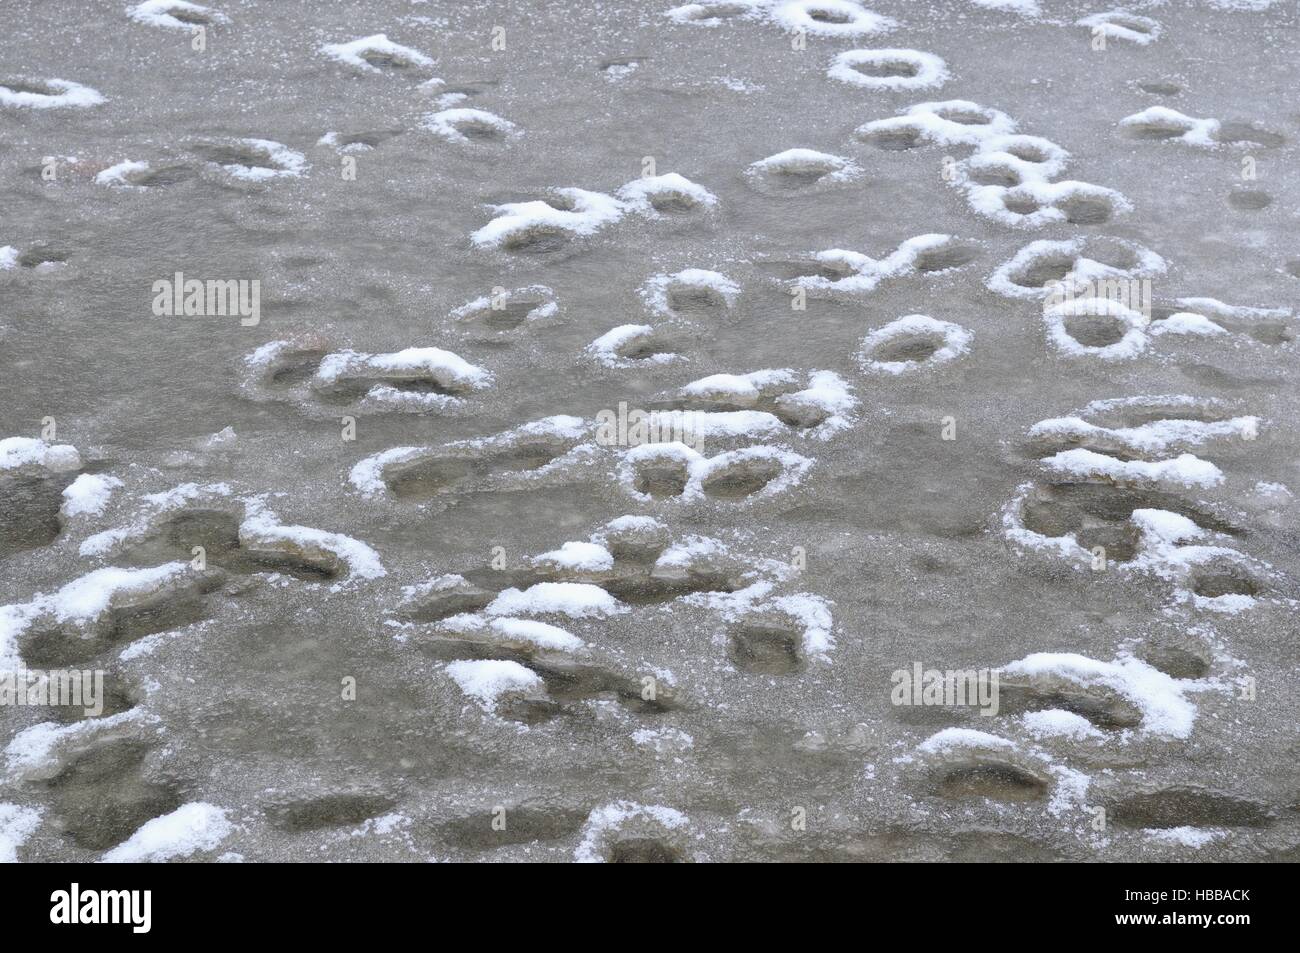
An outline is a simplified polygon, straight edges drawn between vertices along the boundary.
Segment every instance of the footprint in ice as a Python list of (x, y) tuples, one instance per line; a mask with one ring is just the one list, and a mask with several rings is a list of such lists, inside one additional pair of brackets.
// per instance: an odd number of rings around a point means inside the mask
[(1175, 786), (1148, 790), (1116, 798), (1107, 805), (1107, 816), (1117, 825), (1128, 828), (1163, 829), (1186, 827), (1235, 828), (1261, 828), (1269, 826), (1276, 821), (1276, 815), (1265, 804), (1243, 797), (1208, 788), (1189, 786)]
[(92, 571), (48, 595), (39, 595), (28, 602), (4, 607), (10, 619), (9, 646), (0, 645), (0, 655), (7, 650), (20, 655), (25, 664), (40, 669), (84, 663), (144, 636), (189, 624), (204, 617), (204, 596), (220, 585), (219, 573), (191, 571), (187, 563), (174, 562), (140, 569), (108, 567)]
[(978, 146), (986, 138), (1014, 133), (1017, 125), (1006, 113), (966, 100), (950, 100), (919, 103), (906, 109), (899, 115), (869, 122), (857, 127), (853, 134), (856, 139), (886, 151), (904, 151), (932, 144), (948, 146)]
[(608, 82), (618, 82), (633, 74), (648, 58), (643, 56), (626, 56), (601, 61), (597, 68)]
[(1175, 82), (1164, 80), (1139, 81), (1134, 84), (1139, 91), (1150, 94), (1168, 97), (1179, 95), (1182, 91), (1182, 86)]
[(1124, 10), (1113, 10), (1090, 15), (1076, 21), (1076, 25), (1088, 28), (1094, 37), (1104, 37), (1108, 39), (1118, 39), (1144, 46), (1153, 42), (1161, 36), (1162, 29), (1161, 24), (1152, 18), (1132, 14)]
[(488, 371), (465, 360), (455, 353), (435, 347), (414, 347), (391, 353), (372, 354), (349, 350), (328, 350), (328, 340), (320, 335), (309, 334), (270, 342), (245, 357), (243, 367), (243, 390), (256, 400), (286, 400), (315, 415), (334, 415), (339, 408), (412, 413), (451, 412), (462, 408), (471, 395), (491, 386), (493, 378)]
[(68, 488), (74, 484), (83, 468), (82, 458), (74, 446), (63, 444), (51, 444), (37, 438), (9, 437), (0, 441), (0, 560), (17, 553), (46, 546), (58, 539), (64, 524)]
[(573, 239), (591, 235), (622, 218), (627, 210), (623, 203), (611, 196), (576, 188), (555, 189), (547, 198), (523, 202), (516, 202), (490, 206), (494, 214), (491, 222), (471, 234), (471, 242), (476, 247), (520, 253), (543, 253), (563, 248)]
[(1212, 149), (1225, 144), (1263, 147), (1268, 148), (1279, 146), (1286, 141), (1284, 136), (1250, 122), (1234, 121), (1222, 121), (1218, 119), (1193, 117), (1164, 106), (1154, 106), (1119, 120), (1120, 132), (1129, 139), (1156, 141), (1176, 141), (1202, 148)]
[(617, 196), (629, 211), (653, 218), (678, 215), (705, 210), (717, 205), (718, 200), (709, 190), (678, 173), (666, 173), (658, 175), (646, 175), (625, 184), (618, 189)]
[(733, 308), (741, 290), (739, 285), (724, 275), (710, 270), (691, 268), (672, 274), (657, 274), (648, 279), (639, 292), (649, 311), (662, 317), (679, 318), (716, 315)]
[(867, 335), (858, 354), (858, 361), (864, 370), (887, 373), (895, 376), (953, 361), (969, 351), (973, 335), (970, 331), (952, 322), (941, 321), (925, 315), (915, 314), (901, 317)]
[(1239, 211), (1260, 211), (1272, 205), (1274, 200), (1271, 194), (1265, 191), (1256, 189), (1235, 189), (1229, 192), (1227, 199), (1228, 204)]
[(119, 189), (143, 189), (171, 187), (196, 179), (200, 171), (188, 162), (169, 160), (157, 163), (143, 160), (125, 160), (102, 170), (97, 173), (94, 180), (97, 185)]
[(728, 636), (728, 658), (738, 670), (747, 674), (766, 675), (793, 675), (804, 671), (808, 665), (804, 642), (805, 632), (797, 619), (781, 617), (774, 613), (755, 614), (746, 621), (731, 625)]
[(464, 333), (473, 339), (486, 342), (502, 342), (517, 339), (530, 332), (551, 326), (559, 320), (560, 308), (553, 290), (545, 285), (531, 285), (511, 290), (496, 287), (491, 294), (478, 297), (452, 310), (449, 316)]
[(1049, 344), (1062, 354), (1074, 357), (1091, 357), (1109, 361), (1135, 358), (1145, 351), (1149, 341), (1147, 329), (1151, 319), (1146, 315), (1110, 298), (1068, 298), (1058, 304), (1050, 304), (1044, 308), (1043, 316)]
[(940, 87), (947, 81), (949, 75), (945, 61), (936, 55), (916, 50), (891, 48), (852, 50), (837, 54), (826, 73), (830, 78), (850, 85), (873, 90), (913, 90)]
[(590, 236), (630, 215), (638, 215), (652, 220), (689, 215), (716, 206), (717, 198), (705, 188), (677, 173), (642, 176), (620, 187), (615, 196), (576, 188), (553, 189), (542, 199), (491, 205), (494, 217), (489, 223), (471, 234), (471, 244), (477, 248), (496, 249), (519, 253), (546, 253), (562, 249), (575, 239)]
[[(1134, 733), (1160, 738), (1187, 738), (1191, 733), (1197, 709), (1184, 695), (1198, 689), (1180, 683), (1177, 678), (1140, 659), (1126, 655), (1113, 661), (1103, 661), (1075, 653), (1035, 653), (999, 668), (999, 715), (1020, 716), (1023, 723), (1049, 728), (1042, 720), (1023, 716), (1034, 713), (1069, 713), (1087, 721), (1096, 731)], [(1079, 735), (1097, 736), (1075, 720), (1056, 718), (1060, 721), (1072, 722)], [(1208, 670), (1202, 658), (1197, 671)]]
[(380, 73), (386, 71), (401, 72), (423, 70), (433, 66), (434, 60), (418, 51), (391, 41), (385, 34), (377, 34), (344, 43), (323, 44), (318, 51), (331, 59), (363, 73)]
[(1173, 636), (1161, 635), (1144, 637), (1139, 653), (1141, 660), (1175, 680), (1195, 680), (1204, 678), (1210, 674), (1214, 660), (1214, 652), (1202, 637), (1178, 630)]
[(678, 810), (660, 805), (644, 805), (624, 799), (593, 809), (582, 828), (582, 839), (573, 856), (579, 863), (673, 863), (690, 862), (691, 827), (688, 818)]
[(916, 784), (933, 796), (948, 799), (980, 799), (1011, 803), (1047, 800), (1055, 781), (1046, 764), (1009, 740), (974, 729), (946, 728), (917, 745), (910, 768)]
[(390, 494), (399, 499), (427, 499), (449, 493), (528, 488), (535, 485), (535, 480), (561, 468), (566, 458), (589, 437), (589, 427), (579, 417), (555, 416), (528, 423), (493, 436), (453, 442), (437, 447), (396, 447), (365, 458), (352, 467), (349, 479), (354, 488), (369, 498)]
[(157, 27), (188, 30), (201, 26), (206, 27), (229, 23), (229, 17), (214, 8), (184, 0), (146, 0), (126, 10), (127, 15), (136, 22)]
[(485, 144), (500, 143), (520, 135), (520, 131), (515, 124), (486, 110), (462, 107), (445, 109), (425, 116), (422, 122), (425, 129), (448, 142), (458, 144)]
[(602, 335), (586, 347), (585, 354), (607, 368), (620, 369), (648, 365), (660, 365), (684, 359), (682, 343), (672, 331), (665, 329), (658, 329), (650, 325), (635, 325), (629, 324), (616, 327)]
[(285, 833), (298, 834), (342, 827), (353, 827), (369, 819), (389, 813), (396, 807), (398, 801), (387, 795), (373, 791), (359, 790), (355, 791), (336, 791), (293, 798), (282, 797), (264, 804), (263, 812), (272, 827)]
[(377, 553), (365, 543), (347, 536), (309, 527), (283, 524), (259, 497), (234, 498), (232, 488), (225, 483), (200, 485), (190, 483), (141, 498), (143, 504), (130, 521), (85, 539), (79, 549), (83, 556), (123, 558), (136, 566), (150, 566), (161, 560), (173, 560), (165, 565), (195, 568), (199, 574), (220, 571), (237, 574), (278, 573), (308, 582), (332, 582), (334, 590), (352, 582), (378, 578), (386, 574)]
[(196, 142), (191, 148), (193, 152), (213, 170), (238, 182), (261, 183), (277, 179), (301, 177), (310, 167), (304, 155), (272, 140), (253, 138), (238, 138), (226, 140), (212, 140)]
[(0, 107), (39, 109), (72, 108), (85, 108), (99, 105), (106, 101), (104, 96), (92, 88), (71, 81), (53, 78), (49, 79), (13, 78), (0, 81)]
[(764, 195), (798, 195), (821, 191), (851, 182), (863, 176), (861, 167), (851, 159), (803, 148), (793, 148), (754, 162), (745, 169), (743, 176), (748, 185)]
[(810, 371), (802, 385), (800, 373), (790, 369), (767, 369), (744, 374), (715, 374), (692, 382), (667, 395), (655, 398), (646, 405), (649, 411), (688, 412), (697, 416), (682, 418), (702, 431), (711, 430), (710, 421), (734, 421), (738, 433), (779, 434), (781, 425), (816, 439), (825, 439), (853, 425), (858, 402), (843, 378), (831, 371)]
[(72, 253), (67, 248), (57, 244), (47, 243), (38, 243), (19, 253), (15, 260), (15, 264), (19, 267), (42, 273), (54, 272), (66, 267), (72, 257)]
[(833, 37), (854, 37), (889, 32), (897, 26), (896, 21), (868, 10), (855, 0), (779, 0), (767, 10), (771, 21), (788, 32)]
[(718, 26), (724, 23), (740, 19), (757, 19), (762, 17), (770, 4), (770, 0), (703, 0), (703, 2), (691, 3), (668, 10), (664, 15), (676, 23), (712, 27)]
[(1151, 250), (1130, 241), (1100, 236), (1096, 238), (1034, 241), (1024, 246), (1011, 258), (997, 267), (986, 281), (986, 286), (1001, 296), (1048, 302), (1049, 298), (1055, 302), (1067, 294), (1094, 291), (1102, 282), (1149, 278), (1166, 272), (1167, 265), (1163, 258)]
[(854, 298), (873, 291), (884, 281), (920, 275), (938, 275), (961, 267), (978, 257), (978, 247), (945, 234), (925, 234), (905, 240), (890, 254), (879, 259), (844, 249), (831, 249), (817, 253), (805, 260), (765, 262), (762, 267), (790, 289), (802, 288), (811, 295)]
[(1003, 533), (1017, 551), (1052, 556), (1103, 571), (1114, 563), (1122, 570), (1149, 574), (1172, 584), (1174, 601), (1211, 611), (1234, 612), (1253, 606), (1277, 574), (1236, 547), (1250, 537), (1240, 517), (1227, 515), (1225, 506), (1191, 501), (1186, 494), (1189, 489), (1201, 492), (1223, 485), (1226, 479), (1219, 466), (1191, 452), (1209, 444), (1255, 441), (1260, 423), (1256, 416), (1233, 416), (1222, 403), (1180, 396), (1167, 398), (1143, 397), (1094, 402), (1077, 415), (1042, 421), (1031, 428), (1028, 446), (1048, 475), (1021, 486), (1002, 514)]
[(157, 750), (156, 743), (111, 729), (93, 734), (86, 740), (69, 744), (59, 754), (57, 772), (44, 781), (64, 835), (80, 848), (93, 851), (105, 850), (124, 842), (148, 821), (176, 810), (186, 801), (184, 784), (159, 774), (150, 764), (150, 758)]
[(442, 836), (457, 847), (470, 850), (487, 850), (508, 845), (539, 843), (565, 839), (578, 834), (590, 811), (567, 801), (549, 797), (538, 797), (502, 805), (509, 822), (503, 826), (497, 823), (501, 814), (487, 810), (471, 810), (452, 817), (441, 825)]
[(1296, 316), (1290, 309), (1230, 305), (1211, 297), (1181, 297), (1168, 304), (1153, 305), (1151, 309), (1150, 335), (1159, 339), (1192, 338), (1220, 339), (1247, 338), (1256, 343), (1271, 346), (1287, 345), (1296, 339)]
[(682, 443), (645, 443), (621, 453), (620, 482), (631, 495), (646, 502), (661, 501), (700, 502), (704, 501), (745, 503), (775, 495), (800, 483), (815, 461), (795, 452), (765, 445), (748, 446), (707, 457)]
[(338, 405), (356, 405), (374, 409), (421, 413), (450, 410), (459, 407), (471, 393), (491, 386), (493, 376), (485, 370), (464, 360), (454, 353), (437, 348), (408, 348), (402, 351), (385, 354), (368, 354), (348, 350), (330, 353), (322, 359), (309, 384), (310, 391), (318, 400)]
[(190, 559), (195, 547), (202, 547), (208, 564), (236, 574), (279, 573), (307, 582), (336, 582), (356, 573), (365, 578), (383, 574), (376, 554), (363, 544), (348, 537), (310, 528), (281, 525), (275, 516), (254, 506), (236, 503), (222, 508), (214, 502), (208, 506), (188, 505), (156, 517), (141, 539), (127, 550), (133, 562), (160, 558)]
[(382, 129), (368, 132), (346, 133), (330, 130), (318, 140), (317, 145), (332, 148), (340, 154), (352, 154), (368, 152), (378, 147), (385, 142), (401, 134), (403, 129)]

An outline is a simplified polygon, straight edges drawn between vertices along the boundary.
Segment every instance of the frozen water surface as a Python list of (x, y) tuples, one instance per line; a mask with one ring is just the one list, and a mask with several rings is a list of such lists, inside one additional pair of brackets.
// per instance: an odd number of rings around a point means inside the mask
[[(0, 659), (11, 668), (103, 670), (104, 709), (0, 707), (0, 860), (699, 860), (1294, 859), (1296, 846), (1297, 353), (1300, 35), (1295, 4), (1021, 2), (976, 0), (774, 2), (310, 3), (303, 0), (125, 4), (8, 0), (0, 78), (0, 336), (5, 452), (0, 477)], [(999, 672), (998, 713), (945, 704), (894, 705), (892, 673), (924, 669)], [(188, 281), (229, 283), (226, 314), (186, 313)], [(1103, 306), (1085, 296), (1090, 281), (1146, 280), (1145, 299)], [(1044, 311), (1042, 285), (1063, 278), (1077, 295)]]

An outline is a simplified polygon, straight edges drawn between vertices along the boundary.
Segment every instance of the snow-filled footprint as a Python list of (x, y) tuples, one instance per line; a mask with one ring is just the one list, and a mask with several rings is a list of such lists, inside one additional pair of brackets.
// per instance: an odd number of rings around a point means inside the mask
[(897, 26), (896, 21), (869, 10), (854, 0), (779, 0), (770, 9), (769, 16), (773, 22), (788, 32), (831, 37), (855, 37), (889, 32)]
[(211, 7), (185, 0), (146, 0), (126, 10), (128, 16), (135, 22), (151, 26), (171, 29), (192, 30), (196, 27), (202, 27), (230, 23), (229, 19), (224, 13)]
[(936, 88), (943, 85), (950, 76), (945, 61), (936, 55), (912, 49), (883, 48), (850, 50), (836, 55), (826, 73), (829, 77), (843, 83), (871, 90), (910, 90)]
[(1109, 361), (1129, 359), (1139, 356), (1147, 348), (1149, 316), (1110, 298), (1073, 298), (1044, 308), (1044, 319), (1048, 341), (1060, 353), (1074, 357), (1091, 357)]
[(199, 170), (193, 163), (168, 159), (164, 161), (136, 160), (124, 160), (98, 172), (94, 180), (96, 185), (114, 189), (139, 190), (171, 187), (196, 179), (199, 175)]
[(864, 340), (857, 359), (865, 370), (885, 373), (895, 376), (954, 361), (969, 350), (973, 335), (970, 331), (954, 323), (935, 319), (927, 315), (914, 314), (901, 317), (872, 332)]
[(872, 292), (883, 282), (904, 277), (936, 275), (957, 269), (974, 260), (980, 254), (977, 246), (943, 234), (924, 234), (905, 240), (889, 254), (879, 259), (845, 249), (827, 249), (802, 260), (765, 262), (762, 267), (791, 289), (802, 289), (811, 295), (852, 298)]
[(1077, 225), (1103, 224), (1132, 209), (1131, 203), (1118, 191), (1076, 180), (1058, 180), (1069, 163), (1069, 153), (1049, 140), (1029, 135), (1002, 135), (984, 139), (971, 157), (951, 165), (946, 176), (950, 183), (964, 190), (969, 204), (977, 213), (1006, 225), (1021, 228), (1036, 228), (1051, 223), (1066, 222)]
[(378, 554), (365, 543), (345, 535), (309, 527), (283, 524), (261, 497), (235, 497), (229, 484), (189, 484), (143, 497), (134, 517), (128, 522), (87, 538), (80, 546), (81, 555), (128, 562), (132, 565), (152, 565), (162, 561), (212, 575), (215, 570), (242, 575), (274, 573), (306, 582), (325, 582), (339, 588), (386, 575)]
[(91, 571), (52, 593), (0, 608), (0, 669), (13, 670), (22, 665), (38, 668), (78, 665), (150, 634), (184, 625), (204, 617), (204, 596), (219, 586), (219, 578), (212, 573), (192, 571), (187, 562), (171, 562), (139, 569), (110, 566)]
[(715, 206), (718, 201), (716, 196), (705, 187), (678, 173), (666, 173), (657, 175), (644, 175), (625, 184), (618, 189), (617, 196), (631, 211), (652, 217), (694, 212)]
[(1152, 305), (1149, 333), (1156, 338), (1195, 338), (1244, 337), (1260, 344), (1275, 346), (1287, 345), (1297, 339), (1296, 314), (1288, 308), (1233, 305), (1208, 297), (1189, 296), (1175, 299), (1172, 303)]
[(792, 148), (749, 164), (743, 174), (746, 182), (761, 193), (772, 195), (802, 194), (852, 182), (862, 176), (862, 168), (851, 159), (804, 148)]
[(1133, 14), (1125, 10), (1111, 10), (1090, 15), (1076, 21), (1078, 26), (1087, 27), (1094, 38), (1115, 39), (1122, 40), (1143, 46), (1148, 45), (1158, 39), (1162, 32), (1162, 25), (1152, 18)]
[(359, 132), (344, 132), (332, 130), (326, 133), (317, 141), (317, 145), (332, 148), (340, 154), (353, 154), (370, 152), (385, 142), (402, 134), (403, 130), (394, 128)]
[(606, 226), (620, 220), (627, 213), (624, 205), (612, 196), (576, 188), (560, 188), (546, 198), (491, 206), (494, 216), (490, 222), (470, 235), (475, 247), (498, 249), (511, 252), (542, 253), (562, 247), (574, 238), (592, 235)]
[(757, 19), (762, 17), (771, 0), (703, 0), (703, 2), (690, 3), (667, 10), (664, 15), (676, 24), (716, 27), (732, 20)]
[(348, 42), (322, 45), (319, 50), (326, 57), (364, 73), (377, 73), (387, 70), (401, 70), (424, 69), (432, 66), (434, 61), (426, 55), (412, 48), (393, 42), (384, 34), (376, 34)]
[(315, 415), (329, 414), (342, 405), (375, 411), (417, 413), (450, 412), (462, 408), (470, 396), (491, 386), (493, 379), (491, 373), (450, 351), (434, 347), (410, 347), (397, 352), (374, 354), (345, 349), (333, 351), (325, 338), (310, 336), (269, 342), (245, 357), (243, 365), (243, 390), (257, 400), (286, 400)]
[(917, 745), (909, 765), (915, 773), (915, 783), (933, 796), (948, 800), (982, 799), (1009, 803), (1046, 801), (1054, 783), (1053, 776), (1044, 760), (1008, 739), (977, 730), (964, 728), (946, 728)]
[(717, 198), (709, 190), (677, 173), (642, 176), (625, 184), (613, 195), (576, 188), (552, 189), (541, 199), (492, 205), (493, 219), (470, 236), (473, 247), (520, 253), (545, 253), (564, 248), (576, 239), (590, 236), (632, 214), (654, 219), (696, 212), (717, 205)]
[(853, 131), (856, 139), (887, 151), (909, 150), (929, 144), (950, 146), (963, 145), (977, 146), (987, 138), (1016, 132), (1016, 122), (1005, 113), (968, 100), (950, 100), (920, 103), (907, 109), (897, 116), (867, 122)]
[(603, 366), (618, 369), (649, 365), (658, 365), (684, 359), (683, 344), (672, 331), (659, 329), (647, 324), (626, 324), (610, 329), (588, 345), (584, 352), (586, 356)]
[(688, 817), (675, 809), (661, 805), (646, 805), (624, 800), (611, 803), (593, 810), (583, 828), (581, 841), (573, 857), (578, 863), (679, 863), (691, 860), (691, 830)]
[(1235, 612), (1252, 607), (1264, 591), (1282, 583), (1266, 564), (1245, 554), (1239, 546), (1250, 537), (1243, 514), (1221, 504), (1194, 500), (1190, 492), (1200, 495), (1227, 484), (1223, 469), (1193, 451), (1256, 440), (1261, 428), (1257, 416), (1234, 415), (1221, 403), (1183, 396), (1128, 398), (1093, 402), (1078, 415), (1045, 420), (1031, 428), (1029, 445), (1046, 474), (1040, 480), (1022, 485), (1002, 513), (1003, 534), (1017, 551), (1065, 559), (1079, 566), (1101, 571), (1115, 564), (1122, 572), (1149, 575), (1170, 584), (1174, 602), (1216, 612)]
[(0, 518), (0, 560), (19, 552), (48, 545), (58, 538), (68, 514), (69, 490), (81, 478), (77, 475), (83, 468), (83, 460), (75, 447), (67, 444), (52, 444), (36, 438), (11, 437), (0, 439), (0, 502), (3, 514)]
[(192, 146), (192, 151), (212, 167), (234, 180), (250, 183), (260, 183), (278, 179), (301, 177), (311, 168), (304, 155), (278, 142), (257, 138), (236, 139), (199, 141)]
[(537, 479), (560, 467), (565, 458), (582, 445), (590, 429), (580, 417), (554, 416), (530, 422), (492, 436), (454, 442), (435, 447), (395, 447), (367, 457), (353, 466), (349, 479), (354, 488), (370, 498), (391, 493), (396, 498), (425, 499), (443, 494), (470, 490), (527, 489)]
[(986, 280), (986, 286), (997, 294), (1007, 297), (1062, 304), (1068, 294), (1077, 294), (1084, 297), (1107, 282), (1122, 282), (1153, 277), (1164, 273), (1168, 266), (1162, 257), (1150, 249), (1127, 240), (1099, 236), (1087, 239), (1041, 240), (1029, 243), (995, 269)]
[(647, 443), (630, 449), (623, 454), (620, 479), (629, 494), (644, 501), (665, 500), (688, 502), (705, 500), (742, 503), (776, 494), (800, 482), (813, 465), (814, 461), (790, 450), (762, 445), (747, 447), (707, 457), (683, 443)]
[(560, 307), (553, 290), (545, 285), (532, 285), (514, 289), (495, 288), (491, 294), (480, 296), (452, 310), (449, 316), (464, 333), (477, 340), (492, 341), (510, 340), (538, 329), (551, 326), (559, 319)]
[(741, 292), (740, 286), (723, 274), (707, 269), (690, 268), (671, 274), (657, 274), (648, 279), (639, 292), (649, 311), (662, 317), (681, 318), (716, 315), (733, 308)]
[(1213, 149), (1225, 144), (1252, 147), (1277, 147), (1286, 141), (1284, 136), (1251, 122), (1233, 121), (1222, 121), (1218, 119), (1193, 117), (1165, 106), (1154, 106), (1122, 118), (1118, 123), (1121, 133), (1128, 138), (1143, 141), (1175, 141), (1202, 148)]
[(647, 406), (651, 410), (694, 414), (693, 421), (701, 430), (709, 429), (709, 420), (716, 417), (736, 417), (741, 430), (750, 429), (754, 433), (777, 434), (781, 425), (818, 439), (826, 439), (852, 426), (856, 419), (857, 400), (844, 380), (832, 371), (819, 370), (808, 372), (805, 384), (802, 375), (792, 369), (768, 369), (744, 374), (714, 374), (689, 383), (670, 394), (654, 398)]
[(520, 134), (518, 127), (513, 123), (493, 113), (481, 109), (460, 107), (446, 109), (427, 115), (423, 121), (424, 127), (445, 141), (457, 144), (482, 144), (502, 142)]
[(695, 535), (675, 537), (666, 524), (648, 516), (628, 515), (609, 521), (585, 541), (571, 540), (553, 550), (526, 559), (526, 569), (509, 572), (484, 569), (445, 574), (408, 588), (397, 616), (416, 624), (422, 650), (439, 658), (508, 660), (517, 676), (539, 693), (509, 717), (531, 721), (561, 713), (565, 702), (609, 691), (648, 714), (685, 703), (684, 696), (668, 678), (656, 707), (637, 706), (635, 681), (603, 661), (600, 646), (573, 634), (578, 631), (604, 632), (587, 623), (630, 614), (650, 616), (669, 604), (679, 613), (702, 612), (723, 623), (714, 640), (740, 674), (793, 675), (827, 661), (834, 644), (829, 603), (808, 592), (774, 592), (785, 580), (782, 567), (750, 557), (720, 539)]
[(36, 109), (85, 108), (96, 106), (106, 102), (105, 97), (95, 89), (72, 81), (54, 78), (48, 79), (13, 78), (0, 80), (0, 107)]

